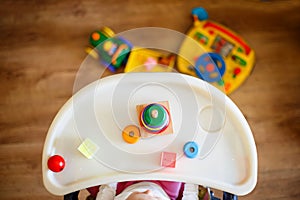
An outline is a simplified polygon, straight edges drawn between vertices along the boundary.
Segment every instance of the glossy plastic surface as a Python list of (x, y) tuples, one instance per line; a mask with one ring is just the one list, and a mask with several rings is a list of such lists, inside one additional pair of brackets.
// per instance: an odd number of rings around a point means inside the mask
[[(233, 102), (216, 88), (197, 78), (177, 73), (128, 73), (110, 76), (92, 83), (75, 94), (61, 109), (55, 118), (48, 132), (44, 147), (42, 165), (44, 185), (53, 194), (62, 195), (92, 186), (106, 183), (130, 180), (147, 180), (152, 179), (180, 181), (202, 185), (239, 195), (245, 195), (254, 189), (257, 179), (257, 156), (255, 143), (249, 125), (240, 111)], [(140, 140), (133, 144), (129, 144), (122, 139), (122, 132), (126, 126), (131, 125), (139, 126), (138, 117), (136, 111), (136, 105), (159, 102), (168, 101), (173, 124), (173, 134), (159, 135)], [(62, 156), (65, 160), (65, 167), (60, 173), (54, 173), (47, 168), (47, 159), (56, 154)], [(88, 138), (100, 148), (93, 153), (93, 159), (88, 159), (76, 149)], [(175, 168), (161, 166), (161, 152), (171, 152), (177, 155)], [(183, 150), (184, 145), (190, 141), (195, 141), (198, 145), (198, 154), (196, 158), (191, 159), (185, 156)]]

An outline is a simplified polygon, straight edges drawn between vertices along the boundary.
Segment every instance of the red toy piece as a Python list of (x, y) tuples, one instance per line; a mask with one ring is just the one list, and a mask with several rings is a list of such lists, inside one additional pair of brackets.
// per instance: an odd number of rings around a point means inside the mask
[(60, 172), (64, 169), (65, 165), (65, 160), (59, 155), (53, 155), (55, 156), (51, 156), (48, 160), (47, 164), (49, 169), (54, 172)]

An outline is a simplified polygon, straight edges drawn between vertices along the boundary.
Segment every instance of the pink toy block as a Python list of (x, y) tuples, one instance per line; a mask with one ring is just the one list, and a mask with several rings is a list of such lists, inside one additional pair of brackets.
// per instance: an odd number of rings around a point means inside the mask
[(170, 152), (162, 152), (161, 155), (161, 166), (166, 167), (176, 168), (175, 167), (176, 163), (176, 157), (177, 157), (176, 153)]

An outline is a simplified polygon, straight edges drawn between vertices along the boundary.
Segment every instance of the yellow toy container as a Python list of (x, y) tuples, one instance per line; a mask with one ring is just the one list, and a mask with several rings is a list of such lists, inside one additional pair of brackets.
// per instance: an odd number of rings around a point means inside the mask
[(144, 48), (134, 47), (131, 52), (124, 70), (126, 72), (169, 72), (173, 70), (175, 61), (175, 55), (171, 54), (169, 54)]

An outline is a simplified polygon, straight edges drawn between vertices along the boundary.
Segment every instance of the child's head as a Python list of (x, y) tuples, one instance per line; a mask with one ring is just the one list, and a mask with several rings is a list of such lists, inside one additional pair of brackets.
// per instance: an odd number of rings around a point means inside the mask
[(128, 197), (126, 200), (160, 200), (162, 199), (158, 197), (154, 197), (151, 192), (150, 190), (147, 190), (143, 192), (134, 192), (130, 195)]

